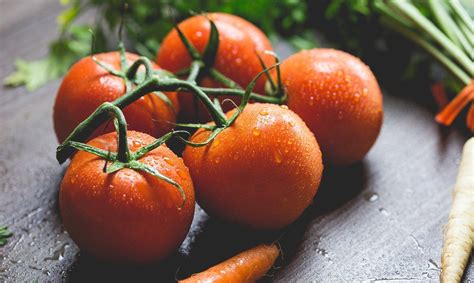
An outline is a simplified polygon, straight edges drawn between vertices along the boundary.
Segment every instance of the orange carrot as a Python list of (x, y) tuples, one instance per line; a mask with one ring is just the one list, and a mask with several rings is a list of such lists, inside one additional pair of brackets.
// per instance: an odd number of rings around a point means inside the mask
[[(450, 103), (435, 117), (436, 121), (444, 125), (450, 125), (456, 117), (461, 111), (469, 102), (474, 101), (474, 79), (470, 84), (465, 87)], [(472, 111), (470, 110), (467, 117), (466, 122), (470, 130), (474, 132), (470, 125), (472, 125), (473, 115), (474, 110)]]
[(188, 278), (180, 281), (182, 283), (197, 283), (204, 282), (208, 283), (215, 282), (254, 282), (265, 274), (273, 265), (279, 254), (279, 248), (274, 244), (268, 245), (262, 244), (245, 251), (200, 273), (195, 274)]
[(433, 97), (434, 97), (436, 103), (440, 109), (443, 109), (449, 102), (447, 95), (446, 95), (444, 87), (443, 82), (439, 81), (439, 82), (434, 83), (431, 87)]

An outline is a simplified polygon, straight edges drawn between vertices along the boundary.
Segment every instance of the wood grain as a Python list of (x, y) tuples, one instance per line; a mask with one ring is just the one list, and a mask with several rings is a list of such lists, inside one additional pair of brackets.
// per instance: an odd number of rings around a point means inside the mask
[[(382, 132), (375, 146), (363, 162), (344, 169), (326, 168), (323, 183), (314, 203), (297, 222), (286, 231), (281, 241), (284, 257), (266, 281), (283, 282), (339, 282), (391, 280), (408, 281), (438, 281), (443, 226), (447, 218), (462, 145), (468, 134), (460, 129), (442, 129), (433, 122), (433, 111), (418, 102), (399, 95), (392, 90), (384, 91), (385, 119)], [(120, 266), (99, 262), (78, 250), (62, 227), (57, 205), (58, 187), (66, 166), (59, 166), (54, 157), (57, 142), (52, 128), (52, 106), (59, 81), (55, 81), (30, 94), (23, 88), (0, 90), (0, 224), (8, 225), (14, 233), (8, 244), (0, 249), (0, 281), (13, 282), (38, 280), (38, 282), (97, 282), (102, 281), (173, 282), (175, 277), (182, 278), (227, 258), (244, 249), (262, 241), (275, 239), (280, 232), (271, 233), (248, 231), (210, 218), (198, 207), (191, 231), (178, 253), (163, 263), (146, 266)], [(0, 78), (4, 78), (12, 71), (15, 58), (37, 59), (46, 54), (48, 42), (56, 36), (56, 15), (62, 9), (56, 1), (32, 1), (8, 0), (0, 2)], [(464, 278), (468, 282), (474, 280), (474, 268), (471, 260)], [(287, 45), (278, 45), (278, 51), (285, 56), (290, 52)]]

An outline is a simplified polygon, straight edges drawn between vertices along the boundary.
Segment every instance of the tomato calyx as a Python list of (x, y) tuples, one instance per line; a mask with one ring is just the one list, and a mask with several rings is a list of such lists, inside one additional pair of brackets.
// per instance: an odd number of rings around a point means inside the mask
[[(118, 152), (111, 152), (80, 142), (78, 142), (68, 138), (63, 144), (58, 147), (58, 152), (66, 148), (71, 148), (84, 151), (93, 154), (106, 160), (103, 171), (108, 174), (113, 173), (122, 169), (127, 168), (142, 171), (152, 175), (174, 186), (180, 193), (183, 199), (182, 205), (185, 205), (186, 197), (183, 188), (175, 181), (159, 172), (152, 167), (140, 162), (139, 159), (158, 147), (162, 145), (172, 137), (178, 134), (190, 134), (186, 131), (173, 131), (164, 135), (153, 142), (140, 148), (136, 152), (131, 152), (128, 147), (127, 126), (125, 118), (121, 109), (111, 103), (106, 102), (94, 112), (92, 119), (106, 113), (113, 116), (114, 124), (118, 139)], [(108, 165), (109, 161), (112, 164)]]

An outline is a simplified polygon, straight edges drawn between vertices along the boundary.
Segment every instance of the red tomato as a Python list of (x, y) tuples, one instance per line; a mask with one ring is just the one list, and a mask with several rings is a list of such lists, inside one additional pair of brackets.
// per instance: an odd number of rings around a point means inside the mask
[[(245, 88), (259, 72), (263, 70), (259, 62), (256, 52), (261, 52), (265, 50), (272, 50), (272, 46), (264, 33), (252, 24), (239, 17), (222, 13), (211, 13), (206, 15), (215, 22), (219, 33), (219, 46), (214, 66), (219, 71), (240, 85)], [(165, 38), (157, 54), (157, 62), (163, 68), (172, 72), (176, 72), (190, 66), (192, 60), (178, 35), (177, 30), (172, 30)], [(179, 27), (200, 53), (204, 52), (210, 33), (210, 24), (207, 18), (201, 15), (192, 17), (180, 23)], [(184, 119), (193, 120), (196, 115), (190, 93), (179, 93), (179, 100), (182, 107), (182, 115)], [(257, 83), (254, 91), (260, 93), (264, 92), (265, 79), (262, 77)], [(204, 78), (200, 85), (212, 87), (222, 86), (208, 78)], [(207, 111), (202, 104), (198, 112), (205, 114), (200, 116), (201, 121), (208, 119)], [(263, 55), (264, 61), (268, 67), (274, 63), (274, 59), (269, 56)], [(231, 103), (224, 104), (224, 111), (229, 110), (233, 107)], [(232, 100), (237, 103), (240, 101), (233, 96)]]
[[(232, 126), (220, 133), (214, 141), (207, 146), (198, 148), (187, 146), (183, 154), (183, 158), (190, 171), (195, 186), (197, 201), (209, 214), (229, 221), (259, 229), (279, 229), (289, 224), (298, 218), (311, 202), (319, 185), (323, 168), (319, 146), (313, 134), (299, 117), (285, 106), (255, 103), (247, 106)], [(210, 132), (200, 129), (189, 140), (198, 143), (206, 140)], [(234, 110), (227, 113), (229, 117)]]
[(356, 57), (341, 51), (330, 49), (314, 49), (297, 53), (285, 60), (281, 66), (282, 79), (288, 93), (288, 107), (302, 118), (315, 135), (321, 147), (324, 157), (329, 163), (342, 165), (357, 162), (364, 157), (375, 142), (381, 128), (383, 117), (383, 108), (381, 91), (375, 77), (368, 67)]
[[(170, 184), (156, 177), (140, 171), (125, 169), (109, 174), (103, 172), (105, 160), (89, 153), (80, 150), (74, 155), (62, 181), (59, 196), (61, 216), (65, 227), (71, 237), (80, 248), (99, 258), (115, 261), (134, 262), (145, 262), (163, 259), (178, 248), (189, 230), (193, 217), (195, 204), (193, 186), (188, 170), (183, 161), (163, 145), (150, 152), (139, 160), (180, 184), (184, 191), (187, 199), (184, 206), (180, 207), (183, 200), (178, 190)], [(116, 151), (117, 147), (116, 133), (109, 133), (91, 140), (88, 144), (102, 149)], [(129, 147), (132, 152), (143, 146), (153, 142), (155, 138), (143, 133), (129, 131), (128, 136)]]
[[(73, 65), (63, 80), (57, 94), (54, 109), (54, 126), (58, 140), (61, 144), (79, 123), (83, 121), (103, 103), (112, 101), (125, 94), (125, 85), (123, 79), (112, 75), (92, 60), (91, 56), (82, 59)], [(176, 92), (165, 93), (174, 105), (174, 110), (164, 101), (155, 95), (151, 94), (145, 96), (123, 109), (129, 129), (147, 133), (153, 136), (158, 137), (170, 131), (173, 127), (172, 123), (176, 121), (176, 114), (179, 107)], [(116, 70), (120, 70), (120, 56), (118, 52), (95, 54), (96, 59)], [(92, 138), (104, 133), (114, 131), (113, 123), (109, 123), (108, 128), (100, 127), (93, 133)], [(138, 59), (138, 55), (127, 53), (129, 64)], [(157, 65), (153, 64), (153, 69), (160, 69)]]

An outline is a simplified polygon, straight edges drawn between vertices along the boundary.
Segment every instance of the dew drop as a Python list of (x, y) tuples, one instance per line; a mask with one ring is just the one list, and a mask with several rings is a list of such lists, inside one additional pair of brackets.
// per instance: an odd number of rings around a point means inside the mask
[(265, 116), (269, 115), (268, 114), (268, 112), (264, 110), (262, 110), (261, 112), (260, 110), (260, 115)]
[(183, 179), (187, 178), (187, 174), (181, 170), (177, 169), (176, 171), (179, 177), (183, 178)]
[(314, 98), (312, 95), (310, 98), (309, 105), (312, 106), (314, 105)]
[(257, 128), (253, 128), (252, 133), (254, 136), (260, 136), (261, 135), (261, 131)]
[(387, 210), (383, 208), (379, 208), (379, 212), (383, 214), (384, 215), (388, 216), (389, 214)]
[(280, 107), (286, 110), (288, 110), (289, 109), (287, 105), (281, 105)]
[(367, 201), (372, 202), (374, 202), (378, 200), (379, 198), (378, 194), (374, 193), (366, 195), (366, 197), (365, 197)]
[(278, 162), (278, 164), (282, 162), (282, 157), (279, 151), (275, 151), (274, 155), (274, 159), (277, 164)]
[(136, 148), (141, 147), (142, 143), (140, 141), (134, 140), (132, 143), (133, 147), (138, 147)]
[(172, 166), (173, 164), (174, 166), (174, 162), (168, 157), (165, 157), (163, 158), (166, 163)]

